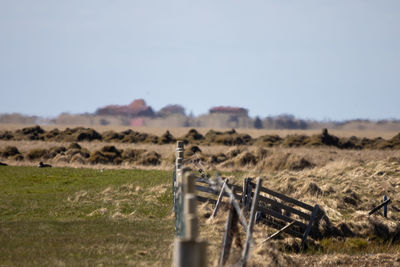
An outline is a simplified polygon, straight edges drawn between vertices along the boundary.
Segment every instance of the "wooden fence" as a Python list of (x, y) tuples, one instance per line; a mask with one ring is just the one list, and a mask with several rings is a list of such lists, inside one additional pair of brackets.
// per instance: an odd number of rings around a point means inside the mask
[[(269, 226), (279, 230), (287, 224), (291, 222), (293, 226), (285, 230), (286, 233), (295, 237), (301, 238), (304, 244), (311, 230), (319, 209), (318, 205), (312, 206), (263, 186), (261, 186), (258, 198), (258, 217), (265, 217), (264, 220)], [(256, 185), (251, 178), (246, 178), (243, 183), (243, 187), (229, 183), (226, 185), (233, 191), (235, 199), (240, 202), (245, 215), (250, 209)], [(216, 205), (216, 211), (218, 208), (217, 202), (223, 198), (230, 196), (223, 190), (219, 191), (213, 188), (211, 184), (207, 180), (197, 177), (195, 189), (202, 194), (197, 196), (198, 201), (203, 202), (208, 202)]]

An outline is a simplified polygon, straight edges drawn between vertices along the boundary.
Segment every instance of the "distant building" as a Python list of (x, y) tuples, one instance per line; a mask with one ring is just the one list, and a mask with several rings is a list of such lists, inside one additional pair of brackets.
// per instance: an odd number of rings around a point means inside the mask
[(128, 105), (110, 105), (100, 108), (96, 111), (96, 115), (105, 115), (114, 116), (119, 115), (126, 116), (131, 118), (140, 117), (153, 117), (156, 115), (155, 114), (151, 107), (146, 105), (146, 103), (143, 99), (134, 100), (134, 101)]
[(144, 119), (140, 117), (136, 118), (134, 118), (130, 120), (130, 126), (135, 127), (140, 127), (145, 126)]
[(168, 105), (164, 107), (156, 114), (162, 117), (168, 116), (171, 115), (177, 115), (175, 114), (185, 115), (185, 108), (180, 105)]
[(211, 114), (225, 114), (237, 116), (248, 116), (248, 110), (244, 108), (237, 107), (223, 106), (218, 106), (210, 109), (209, 112)]

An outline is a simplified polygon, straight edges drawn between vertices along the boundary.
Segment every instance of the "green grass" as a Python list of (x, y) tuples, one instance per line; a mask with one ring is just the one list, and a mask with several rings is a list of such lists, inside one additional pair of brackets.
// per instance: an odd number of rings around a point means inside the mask
[[(172, 172), (164, 171), (118, 170), (106, 170), (102, 171), (91, 169), (57, 168), (42, 169), (31, 167), (0, 167), (0, 266), (20, 265), (25, 266), (39, 265), (52, 266), (122, 265), (171, 265), (171, 246), (174, 234), (173, 221), (171, 214), (172, 206), (171, 182)], [(102, 213), (96, 212), (103, 209)]]

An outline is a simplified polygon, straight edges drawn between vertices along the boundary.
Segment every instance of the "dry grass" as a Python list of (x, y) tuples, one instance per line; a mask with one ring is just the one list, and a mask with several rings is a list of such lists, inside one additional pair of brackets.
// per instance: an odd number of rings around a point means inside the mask
[[(277, 149), (272, 152), (272, 157), (276, 154), (292, 153), (309, 159), (316, 163), (315, 167), (299, 171), (286, 169), (271, 170), (259, 169), (247, 165), (247, 172), (244, 168), (241, 175), (233, 168), (224, 170), (237, 174), (228, 178), (240, 185), (243, 177), (264, 177), (263, 186), (293, 197), (311, 205), (318, 204), (324, 211), (328, 219), (329, 225), (321, 223), (319, 230), (327, 239), (315, 241), (307, 252), (298, 254), (291, 252), (287, 254), (288, 250), (300, 246), (300, 241), (283, 234), (283, 239), (262, 244), (261, 241), (276, 231), (262, 224), (256, 224), (254, 231), (254, 237), (255, 243), (251, 252), (249, 266), (329, 266), (361, 264), (367, 266), (397, 266), (400, 261), (399, 233), (400, 225), (400, 201), (397, 197), (400, 186), (400, 151), (341, 151), (334, 149)], [(222, 209), (217, 217), (213, 220), (207, 219), (212, 212), (213, 206), (204, 204), (200, 206), (201, 228), (201, 237), (209, 241), (209, 263), (215, 266), (218, 260), (227, 212), (226, 207)], [(375, 206), (382, 202), (383, 195), (389, 196), (393, 200), (388, 209), (388, 218), (383, 218), (382, 211), (368, 217), (368, 212)], [(231, 264), (236, 263), (240, 256), (241, 247), (233, 245)], [(216, 169), (214, 165), (207, 165), (206, 169), (210, 172)], [(245, 237), (244, 232), (240, 230), (240, 237), (242, 245)], [(196, 170), (200, 167), (194, 164), (192, 168)]]

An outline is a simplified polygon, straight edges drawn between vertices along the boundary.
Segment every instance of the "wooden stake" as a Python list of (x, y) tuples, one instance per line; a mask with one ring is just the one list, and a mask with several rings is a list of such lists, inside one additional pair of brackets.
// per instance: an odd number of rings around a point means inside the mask
[(255, 220), (255, 216), (258, 208), (258, 202), (260, 189), (261, 187), (262, 179), (258, 178), (254, 195), (251, 208), (250, 216), (250, 220), (248, 226), (248, 228), (246, 234), (246, 240), (245, 247), (242, 254), (241, 263), (241, 267), (245, 267), (247, 263), (248, 254), (250, 249), (252, 236), (253, 228)]
[(281, 233), (287, 229), (295, 223), (295, 221), (292, 221), (292, 222), (285, 226), (281, 229), (267, 238), (260, 243), (262, 243), (266, 242), (271, 239), (277, 236)]
[(214, 218), (216, 215), (220, 205), (222, 201), (223, 196), (225, 191), (225, 188), (228, 182), (228, 179), (225, 179), (224, 183), (219, 194), (217, 202), (214, 210), (211, 216), (211, 218)]
[(231, 247), (233, 238), (233, 233), (232, 229), (234, 224), (237, 224), (238, 220), (238, 216), (236, 211), (231, 202), (228, 214), (228, 217), (225, 226), (225, 230), (223, 238), (222, 247), (221, 253), (219, 261), (219, 266), (224, 266), (226, 262), (229, 257)]

